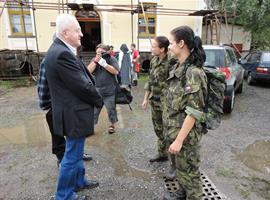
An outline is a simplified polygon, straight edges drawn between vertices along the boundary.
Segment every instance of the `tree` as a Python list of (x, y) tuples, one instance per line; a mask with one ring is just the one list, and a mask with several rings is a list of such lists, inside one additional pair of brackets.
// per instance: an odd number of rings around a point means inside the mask
[(234, 7), (231, 5), (235, 5), (236, 17), (233, 19), (229, 20), (229, 22), (233, 22), (236, 24), (242, 25), (245, 30), (250, 32), (252, 37), (252, 45), (251, 43), (252, 48), (267, 50), (270, 50), (270, 0), (212, 0), (207, 3), (210, 8), (221, 10), (219, 11), (225, 11), (229, 13), (234, 13)]

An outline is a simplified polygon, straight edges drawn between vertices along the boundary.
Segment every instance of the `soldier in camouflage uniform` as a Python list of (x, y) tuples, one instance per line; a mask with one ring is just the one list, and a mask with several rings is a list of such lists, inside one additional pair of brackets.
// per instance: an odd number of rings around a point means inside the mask
[(164, 110), (163, 115), (165, 131), (165, 138), (168, 144), (169, 153), (175, 155), (176, 167), (176, 174), (180, 189), (175, 193), (166, 192), (163, 199), (194, 200), (201, 200), (203, 195), (199, 169), (200, 159), (199, 151), (200, 147), (200, 141), (203, 134), (203, 127), (200, 122), (205, 104), (205, 98), (207, 94), (207, 79), (202, 67), (203, 63), (205, 59), (205, 55), (201, 45), (201, 39), (193, 34), (192, 29), (186, 26), (182, 26), (172, 30), (170, 38), (170, 50), (178, 59), (178, 63), (175, 64), (170, 72), (167, 80), (168, 88), (165, 93)]
[(152, 47), (151, 51), (154, 56), (152, 59), (150, 64), (149, 79), (144, 88), (145, 92), (144, 99), (142, 105), (143, 109), (147, 109), (148, 100), (150, 101), (152, 117), (152, 119), (154, 130), (158, 138), (158, 155), (157, 155), (149, 160), (151, 162), (161, 162), (169, 160), (167, 154), (166, 144), (164, 140), (163, 126), (162, 113), (163, 107), (162, 109), (162, 104), (164, 97), (163, 92), (165, 84), (165, 81), (168, 77), (168, 63), (169, 61), (167, 53), (168, 51), (169, 41), (166, 37), (162, 36), (157, 36), (152, 41)]

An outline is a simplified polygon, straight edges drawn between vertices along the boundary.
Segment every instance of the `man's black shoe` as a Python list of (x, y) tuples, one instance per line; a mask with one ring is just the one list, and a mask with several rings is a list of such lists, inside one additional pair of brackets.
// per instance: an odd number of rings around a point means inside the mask
[(90, 161), (94, 159), (88, 154), (84, 153), (83, 156), (83, 160), (86, 161)]
[(168, 161), (168, 157), (166, 156), (161, 156), (157, 155), (156, 157), (149, 159), (149, 162), (152, 162), (150, 163), (155, 162), (164, 162)]
[(80, 187), (76, 188), (75, 192), (77, 192), (84, 189), (91, 189), (95, 188), (99, 186), (99, 182), (97, 181), (91, 180), (87, 180), (86, 182), (85, 180), (85, 185), (82, 187)]

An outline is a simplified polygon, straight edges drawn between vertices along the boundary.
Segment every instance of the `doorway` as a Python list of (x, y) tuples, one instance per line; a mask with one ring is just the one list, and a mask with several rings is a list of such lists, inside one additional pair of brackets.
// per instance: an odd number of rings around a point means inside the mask
[(75, 15), (81, 27), (82, 33), (83, 33), (83, 37), (81, 39), (81, 45), (80, 52), (95, 52), (95, 49), (97, 45), (101, 43), (101, 32), (100, 19), (99, 15), (96, 11), (92, 10), (93, 11), (85, 10), (78, 10)]
[(79, 21), (79, 23), (81, 27), (83, 35), (83, 36), (81, 39), (81, 52), (95, 52), (95, 49), (97, 45), (101, 43), (101, 37), (100, 22), (91, 22)]

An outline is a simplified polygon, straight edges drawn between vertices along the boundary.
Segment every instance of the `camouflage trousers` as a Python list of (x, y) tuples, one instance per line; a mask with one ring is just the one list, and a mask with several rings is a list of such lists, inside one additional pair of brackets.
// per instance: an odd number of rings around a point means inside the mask
[[(170, 156), (170, 159), (176, 159), (170, 162), (175, 163), (176, 171), (176, 175), (179, 185), (180, 190), (179, 192), (186, 196), (186, 200), (201, 200), (203, 196), (202, 183), (200, 176), (199, 168), (200, 162), (200, 142), (202, 134), (203, 133), (199, 133), (193, 128), (185, 140), (183, 144), (182, 148), (178, 154), (174, 156)], [(170, 137), (167, 135), (167, 148), (169, 148), (170, 144), (173, 142), (180, 130), (180, 128), (169, 128), (165, 127), (165, 134), (170, 134)], [(173, 134), (175, 137), (173, 140)]]
[(164, 136), (163, 123), (162, 116), (161, 103), (159, 102), (154, 101), (150, 101), (151, 107), (152, 121), (155, 133), (158, 138), (158, 139), (157, 143), (159, 156), (165, 157), (166, 155), (167, 157), (166, 141), (165, 143)]

